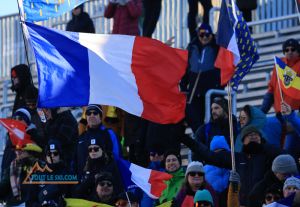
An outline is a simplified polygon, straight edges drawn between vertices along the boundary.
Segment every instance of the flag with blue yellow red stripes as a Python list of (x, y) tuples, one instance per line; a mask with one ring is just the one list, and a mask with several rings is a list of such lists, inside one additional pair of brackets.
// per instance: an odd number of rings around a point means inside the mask
[(22, 18), (23, 20), (31, 22), (36, 21), (41, 21), (46, 20), (53, 17), (57, 17), (69, 11), (81, 4), (87, 1), (88, 0), (18, 0), (19, 5), (20, 7)]
[[(221, 69), (221, 73), (222, 85), (227, 84), (229, 80), (230, 84), (233, 90), (237, 90), (239, 84), (245, 75), (249, 72), (253, 65), (259, 58), (256, 45), (251, 36), (250, 31), (241, 13), (238, 8), (233, 1), (229, 0), (227, 5), (226, 0), (223, 0), (222, 3), (220, 13), (218, 28), (217, 44), (220, 45), (220, 50), (216, 62), (215, 66)], [(230, 53), (229, 55), (222, 56), (219, 54), (225, 54)]]
[(274, 59), (278, 77), (279, 77), (281, 89), (284, 94), (294, 99), (300, 100), (300, 77), (295, 70), (294, 70), (286, 65), (280, 58), (276, 57)]

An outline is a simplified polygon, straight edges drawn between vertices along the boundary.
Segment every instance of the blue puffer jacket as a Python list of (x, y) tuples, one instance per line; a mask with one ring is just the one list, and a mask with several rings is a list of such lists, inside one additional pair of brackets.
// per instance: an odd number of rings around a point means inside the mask
[[(228, 169), (220, 168), (213, 165), (206, 165), (204, 166), (205, 176), (205, 180), (212, 186), (215, 191), (220, 193), (224, 191), (228, 186), (229, 175), (230, 173)], [(214, 136), (214, 137), (210, 144), (210, 151), (214, 151), (218, 149), (223, 149), (227, 151), (231, 151), (224, 136)]]
[(244, 127), (251, 125), (255, 127), (261, 131), (262, 135), (266, 140), (268, 143), (268, 138), (264, 132), (263, 128), (267, 121), (266, 116), (259, 108), (253, 106), (249, 106), (250, 108), (250, 115), (251, 117), (248, 123), (242, 128), (240, 128), (239, 133), (235, 141), (235, 151), (237, 152), (241, 152), (242, 150), (243, 145), (242, 140), (241, 133), (240, 133)]

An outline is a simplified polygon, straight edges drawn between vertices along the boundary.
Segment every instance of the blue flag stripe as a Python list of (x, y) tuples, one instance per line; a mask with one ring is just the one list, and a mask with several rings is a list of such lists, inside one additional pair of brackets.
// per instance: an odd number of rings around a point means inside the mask
[[(69, 37), (61, 35), (57, 32), (46, 29), (27, 22), (26, 25), (29, 30), (30, 37), (32, 42), (37, 63), (39, 84), (39, 97), (38, 106), (43, 106), (42, 100), (47, 100), (47, 107), (58, 105), (54, 100), (64, 100), (64, 106), (81, 106), (88, 105), (89, 101), (90, 80), (89, 73), (88, 50), (75, 41), (79, 37), (74, 33), (70, 33)], [(43, 83), (46, 85), (41, 85)]]

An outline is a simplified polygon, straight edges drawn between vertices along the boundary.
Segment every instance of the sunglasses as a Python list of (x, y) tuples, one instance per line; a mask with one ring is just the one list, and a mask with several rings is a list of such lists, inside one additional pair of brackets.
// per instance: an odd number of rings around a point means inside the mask
[(156, 152), (152, 151), (154, 152), (150, 152), (150, 156), (155, 156), (156, 155), (160, 156), (164, 154), (160, 152)]
[(193, 177), (197, 175), (200, 176), (204, 176), (204, 173), (200, 172), (190, 172), (189, 175)]
[(288, 51), (294, 52), (297, 50), (294, 48), (287, 48), (286, 47), (285, 52), (290, 52)]
[(207, 38), (211, 35), (208, 33), (201, 33), (200, 32), (199, 37), (204, 38), (202, 37), (207, 37)]
[(95, 151), (93, 152), (98, 152), (100, 148), (101, 147), (91, 147), (87, 149), (89, 150), (88, 151), (90, 152)]
[(200, 206), (206, 207), (211, 206), (211, 203), (207, 201), (199, 201), (195, 203), (195, 207), (202, 207)]
[(97, 185), (101, 185), (99, 186), (104, 187), (106, 184), (107, 187), (111, 187), (112, 185), (112, 183), (108, 181), (103, 181), (101, 182)]
[(90, 114), (97, 115), (100, 113), (96, 111), (87, 111), (86, 114), (88, 116), (92, 115)]
[(272, 201), (270, 200), (276, 201), (280, 199), (280, 196), (276, 195), (266, 195), (265, 200), (270, 201)]
[(60, 154), (56, 151), (54, 152), (48, 152), (47, 155), (48, 156), (50, 157), (51, 155), (54, 156), (58, 156)]

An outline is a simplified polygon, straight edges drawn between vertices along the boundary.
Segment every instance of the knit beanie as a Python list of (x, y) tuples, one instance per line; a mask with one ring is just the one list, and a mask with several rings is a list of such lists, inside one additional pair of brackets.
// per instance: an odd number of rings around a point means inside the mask
[(246, 126), (246, 127), (242, 129), (241, 133), (242, 141), (244, 140), (245, 136), (246, 136), (251, 133), (254, 132), (260, 135), (261, 139), (262, 137), (262, 135), (259, 129), (258, 130), (255, 126), (251, 125), (250, 125)]
[(16, 111), (13, 116), (14, 117), (20, 116), (26, 123), (28, 125), (30, 125), (31, 121), (31, 116), (29, 111), (25, 108), (20, 108), (17, 110)]
[(284, 183), (283, 190), (290, 186), (295, 186), (299, 191), (300, 189), (300, 179), (296, 177), (292, 176), (288, 178), (287, 178), (285, 182)]
[(278, 155), (273, 161), (272, 166), (272, 170), (274, 173), (291, 174), (293, 175), (298, 174), (298, 171), (296, 163), (294, 159), (291, 155), (287, 154), (281, 154), (283, 155)]
[(295, 39), (289, 39), (284, 42), (282, 48), (284, 54), (287, 47), (294, 47), (298, 52), (299, 54), (300, 52), (300, 47), (299, 42)]
[(203, 190), (197, 190), (197, 191), (194, 197), (194, 203), (201, 201), (206, 201), (210, 202), (212, 206), (214, 205), (212, 197), (209, 191), (205, 189)]
[(199, 172), (204, 173), (204, 171), (203, 164), (201, 162), (197, 161), (193, 161), (190, 163), (189, 164), (186, 170), (185, 176), (186, 176), (191, 172)]
[(101, 105), (91, 104), (87, 106), (86, 110), (85, 114), (86, 113), (91, 110), (93, 110), (97, 111), (100, 115), (101, 118), (102, 116), (103, 111)]
[(95, 175), (95, 181), (97, 182), (94, 182), (98, 185), (101, 181), (109, 181), (113, 183), (113, 178), (111, 173), (107, 172), (102, 172)]
[(228, 115), (228, 101), (222, 97), (215, 97), (212, 102), (212, 104), (214, 103), (220, 106), (221, 106), (221, 107)]

